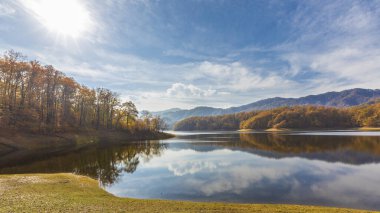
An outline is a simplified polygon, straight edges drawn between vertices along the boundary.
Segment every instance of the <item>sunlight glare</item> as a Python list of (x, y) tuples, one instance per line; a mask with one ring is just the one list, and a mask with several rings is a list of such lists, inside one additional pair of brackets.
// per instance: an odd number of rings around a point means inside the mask
[(28, 0), (23, 2), (24, 6), (29, 9), (38, 20), (51, 31), (64, 36), (69, 36), (74, 38), (78, 38), (84, 33), (89, 30), (91, 22), (89, 13), (83, 5), (79, 0)]

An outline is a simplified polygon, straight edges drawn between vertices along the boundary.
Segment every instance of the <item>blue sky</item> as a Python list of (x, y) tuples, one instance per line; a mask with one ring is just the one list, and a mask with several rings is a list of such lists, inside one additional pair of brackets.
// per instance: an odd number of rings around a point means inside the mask
[[(291, 1), (195, 0), (180, 1), (176, 0), (147, 1), (129, 0), (69, 0), (65, 1), (49, 0), (51, 8), (48, 18), (39, 16), (38, 6), (47, 5), (46, 0), (2, 0), (0, 4), (0, 48), (2, 52), (11, 48), (27, 55), (30, 60), (37, 59), (46, 64), (51, 64), (83, 84), (93, 87), (102, 86), (118, 92), (123, 99), (133, 100), (139, 108), (155, 111), (174, 107), (189, 108), (202, 105), (221, 107), (235, 106), (274, 96), (295, 97), (335, 90), (336, 91), (355, 87), (370, 88), (380, 88), (380, 1), (348, 1)], [(72, 20), (68, 28), (60, 20)], [(64, 34), (68, 30), (75, 30), (72, 34)]]

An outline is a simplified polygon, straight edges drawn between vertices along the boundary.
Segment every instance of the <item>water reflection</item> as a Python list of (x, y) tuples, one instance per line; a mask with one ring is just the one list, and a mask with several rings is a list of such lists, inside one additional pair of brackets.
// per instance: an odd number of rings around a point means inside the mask
[(278, 160), (226, 149), (213, 150), (206, 153), (189, 149), (179, 150), (168, 149), (162, 157), (152, 159), (148, 164), (144, 164), (133, 174), (127, 174), (122, 177), (119, 184), (107, 187), (107, 190), (120, 196), (130, 196), (140, 198), (152, 198), (198, 200), (203, 201), (228, 201), (254, 203), (288, 203), (322, 205), (374, 209), (379, 209), (380, 189), (378, 175), (380, 175), (380, 164), (369, 164), (358, 166), (339, 163), (330, 163), (322, 161), (312, 161), (300, 158), (289, 158)]
[(240, 134), (240, 140), (247, 143), (247, 146), (253, 147), (258, 150), (272, 152), (270, 153), (262, 153), (262, 155), (277, 157), (287, 157), (296, 156), (311, 159), (316, 159), (333, 162), (340, 162), (352, 164), (360, 164), (376, 162), (380, 162), (380, 137), (347, 136), (317, 135), (279, 134)]
[(369, 209), (380, 209), (380, 152), (380, 136), (345, 135), (345, 132), (331, 134), (327, 132), (323, 134), (277, 133), (244, 133), (232, 132), (206, 133), (201, 134), (181, 135), (171, 140), (136, 143), (115, 147), (92, 147), (73, 153), (42, 159), (38, 159), (15, 165), (1, 167), (0, 157), (0, 173), (51, 172), (74, 172), (99, 179), (107, 191), (122, 197), (193, 200), (204, 201), (220, 201), (254, 203), (282, 203), (320, 205)]
[(378, 137), (352, 136), (344, 136), (345, 132), (340, 132), (340, 135), (330, 135), (331, 132), (326, 132), (326, 135), (307, 135), (296, 133), (240, 133), (232, 132), (231, 134), (227, 133), (222, 133), (218, 135), (213, 134), (187, 135), (178, 137), (170, 147), (180, 149), (191, 149), (203, 152), (226, 148), (232, 150), (247, 152), (265, 157), (278, 159), (292, 157), (298, 157), (310, 159), (316, 159), (331, 162), (340, 162), (350, 164), (362, 164), (380, 162), (380, 132), (377, 133)]
[(133, 173), (141, 161), (148, 162), (154, 156), (160, 156), (164, 149), (168, 146), (158, 141), (147, 141), (121, 146), (94, 146), (78, 151), (44, 159), (35, 160), (31, 159), (28, 159), (29, 162), (20, 163), (15, 166), (0, 168), (0, 173), (12, 174), (17, 173), (43, 173), (66, 172), (73, 172), (79, 174), (89, 176), (99, 180), (103, 186), (110, 185), (116, 182), (122, 173)]
[(279, 134), (240, 134), (240, 140), (248, 143), (259, 149), (279, 152), (284, 153), (310, 153), (330, 151), (351, 150), (376, 155), (380, 155), (380, 137), (373, 137), (353, 136), (349, 137), (345, 136), (317, 135)]

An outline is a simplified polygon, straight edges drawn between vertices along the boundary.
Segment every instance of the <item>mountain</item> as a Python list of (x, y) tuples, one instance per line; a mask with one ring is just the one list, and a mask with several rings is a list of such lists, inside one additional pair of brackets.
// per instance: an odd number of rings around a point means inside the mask
[(318, 105), (322, 106), (345, 107), (354, 106), (366, 103), (376, 98), (380, 98), (380, 89), (366, 89), (356, 88), (354, 89), (346, 90), (338, 92), (329, 92), (321, 94), (308, 96), (297, 98), (284, 98), (278, 97), (265, 99), (245, 105), (223, 109), (222, 108), (204, 107), (204, 106), (186, 110), (175, 108), (163, 111), (155, 112), (152, 114), (159, 115), (165, 119), (171, 127), (176, 122), (185, 118), (195, 116), (204, 116), (228, 114), (246, 111), (270, 109), (283, 106), (306, 105)]
[(208, 107), (198, 107), (191, 109), (187, 110), (181, 109), (173, 111), (174, 110), (168, 110), (156, 112), (152, 112), (153, 115), (158, 115), (162, 117), (169, 125), (170, 127), (172, 126), (178, 121), (188, 117), (197, 116), (204, 116), (215, 115), (226, 114), (223, 112), (227, 109)]
[(169, 109), (157, 112), (152, 112), (153, 115), (160, 115), (168, 113), (175, 112), (182, 110), (183, 109), (177, 108), (172, 108), (170, 109)]

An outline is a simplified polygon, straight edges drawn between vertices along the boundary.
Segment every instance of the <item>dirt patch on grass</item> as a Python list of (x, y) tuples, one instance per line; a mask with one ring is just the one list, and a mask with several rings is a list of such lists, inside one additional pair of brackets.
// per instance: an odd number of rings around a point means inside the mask
[(45, 179), (37, 176), (26, 176), (24, 177), (17, 177), (15, 178), (17, 182), (17, 183), (26, 184), (31, 184), (44, 183), (48, 183), (52, 181), (50, 181)]
[(8, 178), (4, 178), (6, 179), (0, 178), (0, 195), (4, 193), (4, 192), (8, 190), (12, 190), (14, 188), (20, 187), (25, 184), (35, 184), (50, 183), (53, 181), (48, 180), (38, 176), (11, 176)]
[(9, 187), (5, 180), (1, 179), (0, 180), (0, 197), (2, 197), (4, 193), (8, 190), (9, 190)]

